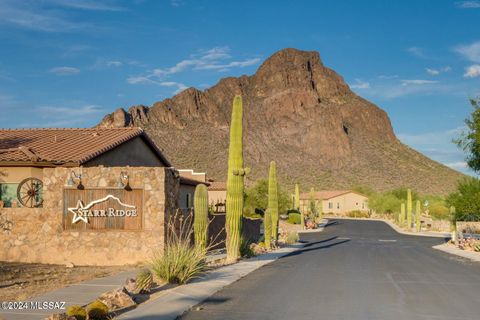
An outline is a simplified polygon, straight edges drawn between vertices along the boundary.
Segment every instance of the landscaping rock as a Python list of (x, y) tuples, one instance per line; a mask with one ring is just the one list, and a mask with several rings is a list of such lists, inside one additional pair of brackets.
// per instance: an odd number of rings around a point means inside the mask
[(64, 313), (60, 313), (62, 314), (54, 314), (49, 316), (44, 320), (75, 320), (77, 319), (73, 316), (68, 316)]
[(101, 301), (108, 307), (110, 311), (116, 310), (118, 309), (130, 307), (136, 305), (135, 301), (131, 298), (127, 290), (123, 288), (113, 290), (105, 293), (100, 296), (99, 299)]
[(65, 265), (66, 268), (74, 268), (74, 264), (70, 262), (67, 262)]
[(136, 280), (132, 278), (128, 278), (125, 283), (124, 289), (125, 288), (129, 295), (133, 295), (138, 293), (136, 289)]

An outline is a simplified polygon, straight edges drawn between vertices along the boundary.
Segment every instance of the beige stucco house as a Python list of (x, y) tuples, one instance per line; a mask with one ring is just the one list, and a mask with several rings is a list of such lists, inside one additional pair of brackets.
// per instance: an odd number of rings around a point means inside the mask
[[(368, 211), (368, 197), (354, 191), (348, 190), (333, 190), (329, 191), (322, 191), (314, 192), (314, 197), (317, 207), (321, 206), (323, 213), (346, 213), (357, 210), (362, 211)], [(311, 193), (302, 193), (300, 196), (300, 209), (304, 212), (308, 212), (312, 196)]]
[(226, 199), (227, 193), (226, 182), (210, 180), (210, 183), (208, 187), (208, 194), (210, 206), (213, 206), (214, 212), (221, 213), (226, 211)]
[(148, 261), (154, 252), (163, 250), (165, 235), (165, 220), (177, 211), (180, 182), (179, 174), (151, 139), (139, 128), (92, 128), (88, 129), (18, 129), (0, 130), (0, 213), (9, 223), (9, 230), (0, 231), (0, 260), (8, 261), (48, 263), (72, 263), (76, 265), (116, 265), (131, 264)]
[(198, 184), (204, 184), (208, 186), (208, 182), (206, 180), (206, 173), (195, 172), (194, 170), (190, 169), (179, 169), (180, 178), (179, 201), (179, 208), (186, 212), (193, 208), (193, 200), (195, 189)]

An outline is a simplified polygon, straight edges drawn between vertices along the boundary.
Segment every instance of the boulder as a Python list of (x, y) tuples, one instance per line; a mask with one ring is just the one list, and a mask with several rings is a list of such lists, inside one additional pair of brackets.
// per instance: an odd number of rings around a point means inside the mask
[(123, 287), (121, 288), (106, 292), (99, 297), (99, 300), (109, 307), (109, 311), (113, 311), (119, 309), (135, 306), (136, 304), (129, 294), (127, 290)]
[(124, 289), (125, 288), (126, 292), (127, 291), (129, 295), (133, 295), (138, 293), (136, 289), (136, 280), (132, 278), (128, 278), (125, 283)]

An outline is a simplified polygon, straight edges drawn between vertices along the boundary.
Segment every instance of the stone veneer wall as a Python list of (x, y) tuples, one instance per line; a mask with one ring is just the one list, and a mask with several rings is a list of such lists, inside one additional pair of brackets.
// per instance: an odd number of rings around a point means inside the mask
[(129, 173), (131, 188), (144, 188), (144, 229), (140, 231), (116, 231), (112, 230), (98, 231), (67, 231), (62, 229), (63, 203), (63, 190), (72, 170), (78, 174), (81, 168), (43, 168), (44, 198), (43, 208), (6, 208), (0, 209), (5, 217), (14, 223), (10, 232), (0, 232), (0, 260), (7, 261), (60, 264), (71, 263), (75, 265), (116, 265), (133, 264), (148, 261), (156, 250), (163, 250), (164, 244), (164, 228), (165, 218), (176, 211), (179, 186), (178, 172), (174, 168), (151, 167), (99, 167), (82, 168), (82, 184), (86, 187), (115, 187), (119, 179), (121, 170)]

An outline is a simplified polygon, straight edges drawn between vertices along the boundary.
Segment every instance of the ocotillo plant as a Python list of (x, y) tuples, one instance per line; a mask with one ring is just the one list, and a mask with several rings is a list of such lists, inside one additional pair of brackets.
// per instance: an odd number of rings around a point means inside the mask
[(412, 197), (411, 190), (409, 189), (407, 189), (407, 228), (410, 229), (412, 225)]
[(451, 206), (450, 209), (450, 225), (451, 239), (456, 245), (458, 241), (457, 236), (457, 230), (456, 215), (456, 211), (454, 206)]
[(196, 186), (194, 196), (194, 237), (195, 243), (199, 248), (205, 249), (207, 245), (208, 233), (208, 193), (207, 188), (204, 184), (200, 184)]
[(235, 262), (240, 256), (241, 233), (244, 202), (244, 176), (250, 171), (244, 167), (243, 154), (243, 106), (241, 96), (238, 95), (234, 97), (232, 112), (232, 118), (230, 126), (230, 137), (228, 165), (227, 186), (226, 213), (226, 238), (227, 262)]
[(404, 225), (405, 221), (405, 203), (402, 202), (401, 205), (401, 209), (399, 219), (399, 223), (402, 227)]
[(416, 203), (415, 217), (415, 221), (416, 231), (419, 232), (421, 231), (421, 207), (420, 200), (417, 200)]
[(278, 237), (278, 223), (279, 219), (278, 212), (278, 188), (276, 172), (276, 164), (273, 160), (270, 164), (269, 173), (268, 196), (268, 207), (267, 211), (269, 212), (271, 219), (271, 233), (273, 241), (276, 241)]

